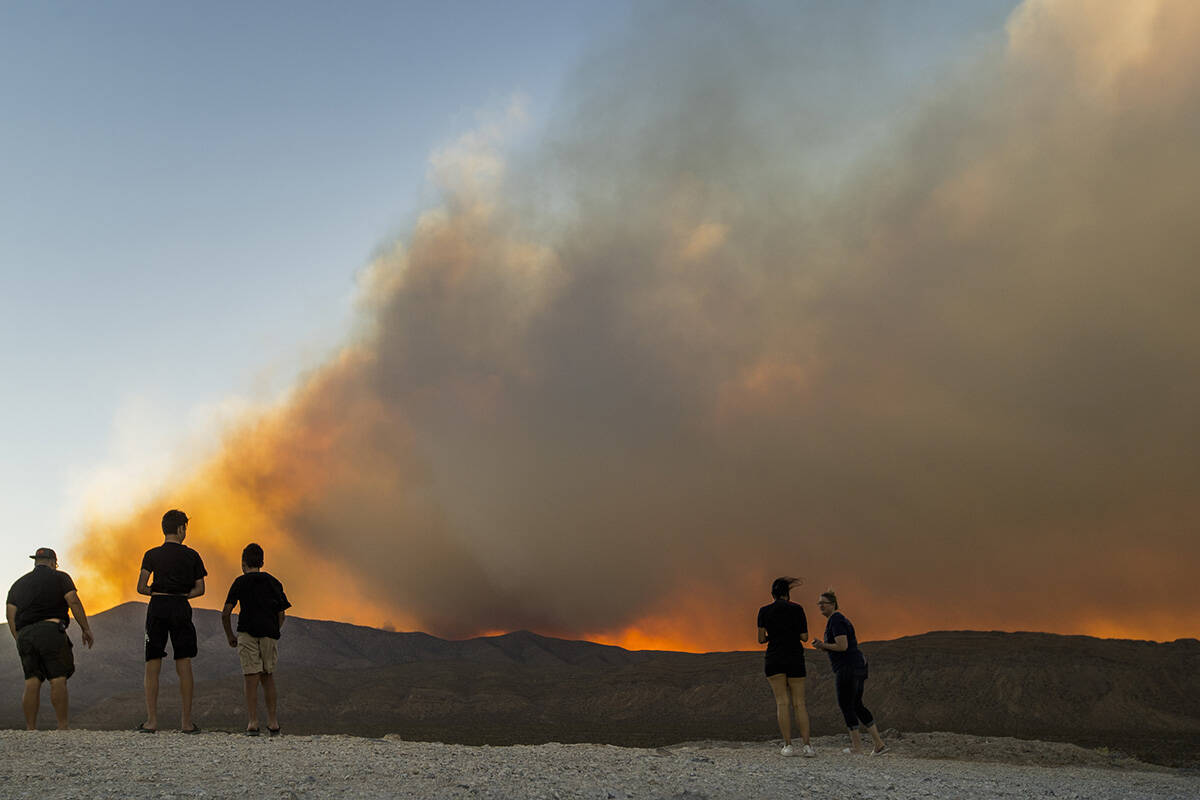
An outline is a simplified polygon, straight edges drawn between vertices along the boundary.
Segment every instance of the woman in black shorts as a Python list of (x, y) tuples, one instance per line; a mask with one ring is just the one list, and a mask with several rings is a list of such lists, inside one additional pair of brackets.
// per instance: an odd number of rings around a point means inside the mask
[(811, 757), (816, 754), (810, 744), (810, 726), (805, 701), (804, 684), (806, 672), (803, 643), (808, 640), (808, 629), (805, 612), (800, 605), (789, 602), (790, 589), (801, 582), (797, 578), (781, 577), (774, 581), (771, 588), (772, 603), (761, 608), (758, 613), (758, 642), (767, 644), (765, 660), (765, 672), (775, 697), (777, 709), (777, 720), (784, 743), (781, 754), (788, 757), (795, 754), (792, 744), (792, 712), (802, 739), (804, 756)]
[(859, 648), (854, 627), (838, 609), (837, 598), (833, 591), (826, 591), (819, 596), (818, 607), (827, 620), (823, 641), (813, 640), (814, 648), (826, 651), (829, 656), (835, 679), (837, 701), (849, 731), (851, 746), (847, 752), (862, 754), (860, 728), (867, 731), (873, 740), (874, 748), (871, 755), (881, 755), (888, 750), (879, 733), (872, 714), (863, 704), (862, 698), (868, 671), (865, 657)]

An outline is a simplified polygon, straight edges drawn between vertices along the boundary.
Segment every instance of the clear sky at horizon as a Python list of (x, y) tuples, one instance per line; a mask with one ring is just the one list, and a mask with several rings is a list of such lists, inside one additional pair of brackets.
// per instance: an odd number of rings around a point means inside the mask
[[(30, 567), (26, 556), (40, 545), (66, 550), (88, 502), (125, 507), (162, 471), (175, 469), (220, 429), (221, 421), (248, 404), (269, 403), (346, 338), (354, 320), (355, 278), (381, 244), (404, 233), (428, 201), (428, 155), (520, 98), (530, 113), (529, 134), (535, 137), (585, 54), (638, 19), (629, 2), (429, 3), (358, 2), (341, 5), (313, 2), (164, 4), (151, 2), (0, 4), (0, 432), (0, 584), (7, 585)], [(999, 36), (1013, 1), (865, 6), (887, 19), (878, 57), (893, 68), (865, 115), (885, 119), (921, 81), (981, 41)], [(158, 542), (158, 531), (147, 530), (147, 548)]]

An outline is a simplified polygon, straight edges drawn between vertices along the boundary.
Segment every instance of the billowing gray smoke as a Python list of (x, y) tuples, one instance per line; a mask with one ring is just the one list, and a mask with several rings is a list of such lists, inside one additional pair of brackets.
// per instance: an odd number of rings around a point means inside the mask
[[(426, 213), (366, 273), (363, 329), (336, 362), (317, 369), (284, 409), (232, 431), (223, 454), (170, 496), (195, 505), (263, 509), (224, 520), (230, 572), (244, 540), (261, 539), (304, 616), (377, 615), (446, 636), (522, 628), (619, 640), (631, 627), (685, 647), (752, 647), (750, 618), (776, 574), (803, 574), (812, 593), (832, 584), (870, 638), (947, 627), (1033, 629), (1163, 638), (1195, 634), (1200, 617), (1196, 407), (1200, 407), (1200, 227), (1194, 222), (1200, 203), (1200, 7), (1186, 0), (1128, 4), (1034, 1), (1017, 9), (1005, 30), (881, 129), (872, 129), (873, 92), (888, 86), (870, 57), (874, 11), (664, 7), (643, 15), (629, 40), (596, 47), (537, 143), (511, 152), (484, 130), (434, 156), (444, 203)], [(142, 548), (155, 505), (131, 520), (96, 525), (116, 545), (80, 547), (100, 575)], [(345, 576), (371, 609), (345, 600)]]

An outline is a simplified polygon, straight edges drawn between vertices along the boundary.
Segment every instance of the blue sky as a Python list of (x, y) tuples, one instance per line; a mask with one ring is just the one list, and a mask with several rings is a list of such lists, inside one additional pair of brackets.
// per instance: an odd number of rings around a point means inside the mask
[(429, 151), (474, 125), (478, 112), (504, 107), (515, 93), (544, 108), (585, 38), (621, 20), (622, 5), (430, 3), (360, 3), (346, 12), (324, 3), (14, 4), (5, 8), (0, 26), (0, 87), (5, 123), (0, 129), (0, 277), (1, 440), (0, 571), (13, 576), (29, 567), (23, 556), (42, 543), (64, 548), (92, 474), (115, 461), (152, 467), (171, 462), (167, 452), (231, 396), (270, 396), (345, 335), (356, 273), (377, 246), (419, 208)]
[[(119, 505), (160, 470), (175, 469), (218, 428), (223, 414), (275, 397), (346, 337), (352, 321), (355, 276), (380, 244), (399, 234), (428, 201), (428, 155), (522, 96), (534, 137), (582, 56), (663, 3), (634, 9), (624, 2), (251, 3), (43, 3), (0, 4), (0, 487), (0, 584), (29, 569), (25, 556), (43, 544), (65, 551), (88, 501)], [(872, 92), (863, 118), (885, 123), (909, 91), (1001, 29), (1012, 2), (865, 4), (890, 34), (868, 44), (891, 77)], [(147, 547), (157, 543), (157, 531), (146, 531)]]

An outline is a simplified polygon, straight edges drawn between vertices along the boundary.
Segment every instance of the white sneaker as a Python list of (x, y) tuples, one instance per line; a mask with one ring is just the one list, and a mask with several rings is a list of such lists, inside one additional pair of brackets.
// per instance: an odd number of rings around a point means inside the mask
[(811, 745), (803, 745), (803, 757), (815, 757), (816, 753), (814, 749)]
[(794, 748), (790, 745), (785, 745), (780, 752), (782, 756), (789, 757), (794, 755)]

